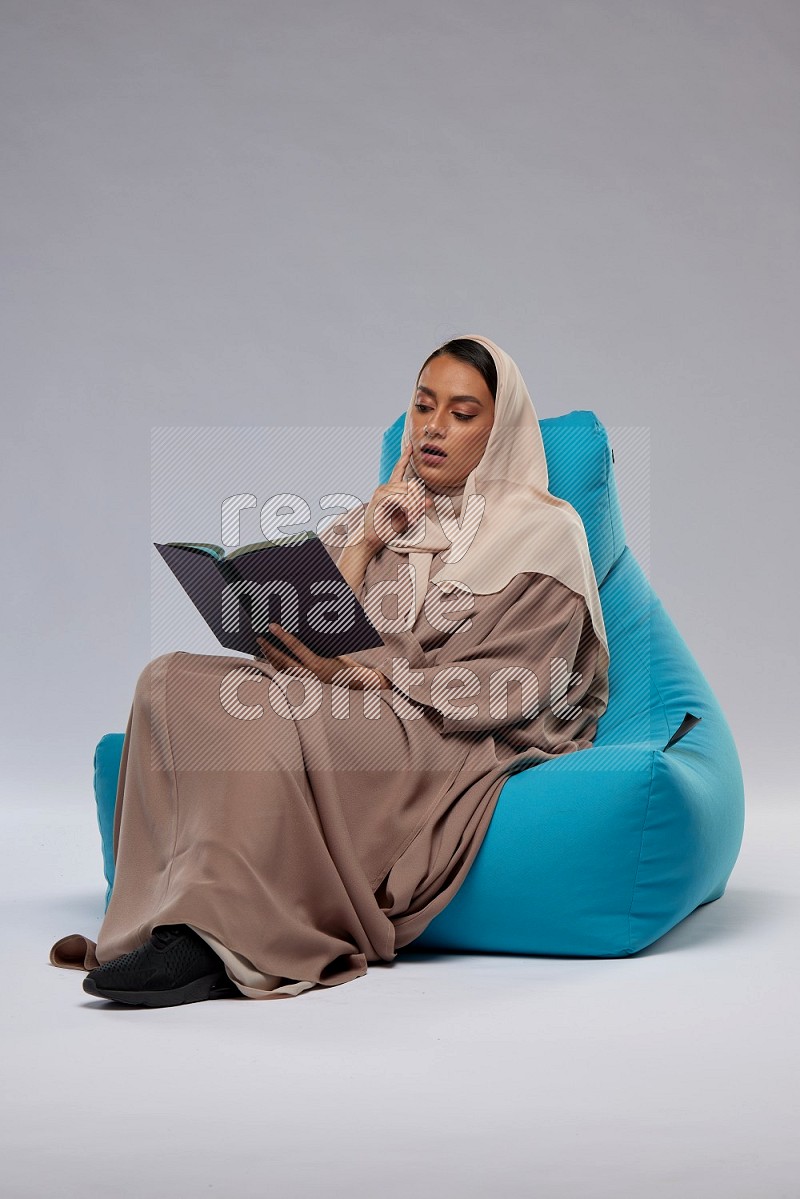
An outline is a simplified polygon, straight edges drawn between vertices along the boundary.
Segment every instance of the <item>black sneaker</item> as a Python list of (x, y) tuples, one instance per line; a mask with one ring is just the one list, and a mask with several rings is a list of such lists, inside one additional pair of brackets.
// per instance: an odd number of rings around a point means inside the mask
[(186, 925), (156, 926), (147, 943), (137, 949), (90, 970), (83, 981), (83, 989), (92, 996), (127, 1004), (160, 1007), (234, 996), (241, 994), (228, 977), (221, 959), (202, 938)]

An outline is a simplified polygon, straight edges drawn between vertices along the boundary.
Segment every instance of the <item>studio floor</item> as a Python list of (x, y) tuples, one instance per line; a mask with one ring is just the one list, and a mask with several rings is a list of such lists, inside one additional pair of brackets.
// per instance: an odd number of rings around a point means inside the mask
[(80, 972), (55, 969), (48, 961), (49, 945), (70, 931), (97, 937), (105, 889), (92, 799), (16, 795), (4, 811), (2, 878), (7, 979), (3, 994), (5, 1111), (2, 1123), (2, 1199), (221, 1195), (350, 1197), (542, 1196), (563, 1199), (795, 1197), (800, 1194), (798, 940), (800, 815), (785, 796), (754, 794), (750, 786), (744, 844), (724, 897), (697, 910), (657, 943), (631, 958), (607, 960), (418, 953), (408, 950), (354, 982), (280, 1001), (222, 1000), (159, 1010), (127, 1009), (85, 995)]

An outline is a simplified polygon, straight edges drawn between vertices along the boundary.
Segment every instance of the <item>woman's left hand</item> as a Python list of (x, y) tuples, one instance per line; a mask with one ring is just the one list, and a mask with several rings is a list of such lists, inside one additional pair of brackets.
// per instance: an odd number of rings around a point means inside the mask
[[(321, 657), (309, 649), (303, 642), (273, 621), (269, 626), (269, 631), (282, 640), (294, 656), (275, 646), (263, 637), (255, 636), (265, 658), (281, 670), (300, 675), (308, 670), (323, 682), (336, 682), (358, 689), (374, 689), (391, 686), (389, 682), (381, 672), (360, 664), (346, 654), (333, 657)], [(334, 678), (339, 672), (352, 671), (347, 677)]]

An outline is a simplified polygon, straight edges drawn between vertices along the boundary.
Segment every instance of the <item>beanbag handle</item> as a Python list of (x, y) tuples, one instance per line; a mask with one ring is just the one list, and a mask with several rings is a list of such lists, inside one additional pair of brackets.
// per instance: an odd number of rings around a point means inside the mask
[(675, 744), (693, 728), (703, 718), (687, 712), (684, 717), (682, 723), (663, 748), (664, 751)]

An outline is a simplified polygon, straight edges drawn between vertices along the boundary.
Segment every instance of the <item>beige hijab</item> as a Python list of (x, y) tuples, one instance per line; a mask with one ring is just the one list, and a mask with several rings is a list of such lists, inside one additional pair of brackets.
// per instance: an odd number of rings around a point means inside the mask
[[(385, 542), (393, 552), (407, 555), (415, 577), (412, 600), (409, 595), (407, 617), (413, 605), (415, 622), (428, 590), (433, 555), (454, 545), (454, 549), (443, 556), (432, 580), (444, 592), (467, 588), (475, 594), (496, 593), (521, 571), (551, 575), (585, 598), (602, 651), (597, 671), (607, 699), (608, 644), (598, 590), (584, 527), (579, 514), (568, 502), (549, 494), (547, 465), (538, 417), (518, 367), (509, 355), (489, 339), (479, 335), (466, 334), (490, 351), (497, 367), (497, 390), (493, 425), (483, 455), (461, 488), (438, 491), (422, 481), (410, 459), (403, 476), (406, 481), (417, 480), (435, 502), (401, 533)], [(408, 445), (416, 387), (416, 380), (402, 434), (402, 451)], [(461, 531), (454, 536), (454, 515)]]

